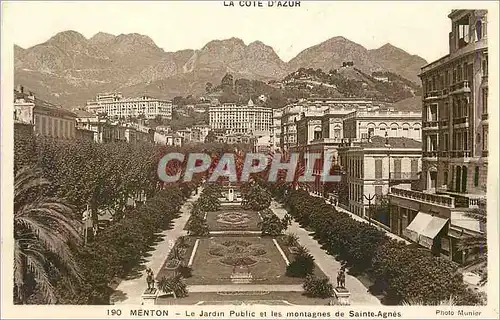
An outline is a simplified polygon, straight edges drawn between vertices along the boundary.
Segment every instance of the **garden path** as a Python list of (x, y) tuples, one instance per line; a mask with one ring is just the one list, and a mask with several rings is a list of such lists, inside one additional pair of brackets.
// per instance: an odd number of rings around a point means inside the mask
[(252, 292), (266, 291), (281, 292), (303, 292), (302, 284), (296, 285), (267, 285), (263, 284), (259, 285), (249, 284), (228, 284), (226, 285), (188, 285), (188, 292)]
[[(190, 215), (190, 205), (197, 200), (201, 192), (201, 188), (197, 195), (191, 196), (181, 208), (180, 211), (181, 212), (180, 217), (174, 220), (173, 228), (162, 232), (163, 240), (157, 244), (151, 254), (151, 256), (146, 258), (145, 268), (152, 268), (151, 269), (155, 275), (159, 272), (164, 263), (164, 262), (175, 242), (179, 237), (188, 234), (184, 229)], [(119, 293), (121, 299), (111, 298), (112, 303), (117, 304), (141, 304), (141, 297), (144, 291), (147, 287), (146, 278), (146, 272), (144, 271), (140, 278), (125, 280), (122, 281), (115, 290)]]
[[(329, 277), (331, 282), (335, 285), (337, 274), (341, 267), (341, 263), (332, 256), (328, 254), (322, 249), (320, 244), (310, 236), (308, 231), (300, 227), (300, 225), (294, 221), (293, 221), (291, 226), (287, 229), (287, 232), (297, 234), (299, 243), (308, 249), (311, 255), (314, 257), (316, 265), (322, 270), (325, 275)], [(351, 292), (350, 301), (351, 305), (382, 305), (379, 299), (372, 295), (359, 279), (348, 274), (346, 274), (346, 279), (345, 281), (347, 289)], [(287, 212), (280, 204), (275, 201), (272, 201), (271, 208), (281, 220)]]

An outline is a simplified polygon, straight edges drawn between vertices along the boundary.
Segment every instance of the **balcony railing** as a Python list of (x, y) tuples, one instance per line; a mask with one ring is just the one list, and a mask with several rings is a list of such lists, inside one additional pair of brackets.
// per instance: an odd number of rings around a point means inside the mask
[(415, 172), (391, 172), (390, 175), (390, 179), (393, 180), (418, 180), (418, 174)]
[(466, 115), (465, 117), (455, 118), (453, 119), (453, 123), (454, 125), (463, 124), (468, 124), (468, 118)]
[(423, 157), (431, 158), (439, 156), (438, 155), (438, 151), (426, 151), (424, 152), (423, 153)]
[(454, 198), (448, 196), (432, 194), (411, 190), (403, 189), (392, 187), (391, 190), (391, 194), (397, 196), (404, 198), (413, 199), (419, 201), (435, 204), (448, 207), (453, 208), (455, 207)]
[(438, 126), (438, 121), (436, 120), (432, 120), (430, 121), (426, 121), (422, 123), (423, 128), (437, 128)]
[(488, 151), (482, 151), (482, 157), (488, 157)]
[(445, 127), (449, 126), (449, 120), (447, 119), (445, 120), (441, 120), (440, 123), (441, 127)]
[(448, 157), (448, 151), (439, 151), (439, 157)]
[(452, 85), (451, 84), (450, 91), (451, 93), (470, 92), (469, 81), (467, 80), (462, 80), (464, 81), (460, 81)]
[(450, 89), (446, 88), (442, 90), (441, 94), (443, 97), (448, 95), (449, 94), (449, 90)]
[(486, 113), (487, 114), (482, 114), (481, 119), (484, 120), (488, 120), (488, 114)]
[(468, 158), (472, 155), (471, 154), (470, 150), (457, 150), (453, 151), (450, 151), (450, 157), (453, 158)]
[(425, 97), (425, 99), (438, 98), (441, 96), (441, 91), (437, 90), (433, 90), (433, 91), (426, 92)]

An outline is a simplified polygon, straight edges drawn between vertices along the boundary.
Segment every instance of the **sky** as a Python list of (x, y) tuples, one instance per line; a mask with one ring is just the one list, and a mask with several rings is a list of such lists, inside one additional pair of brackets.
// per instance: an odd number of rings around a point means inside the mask
[[(491, 7), (492, 3), (475, 2), (473, 6), (455, 1), (439, 2), (367, 2), (361, 1), (341, 2), (319, 1), (300, 1), (300, 7), (268, 7), (268, 1), (261, 1), (264, 7), (240, 7), (240, 1), (234, 1), (235, 7), (224, 6), (228, 1), (111, 2), (25, 2), (3, 3), (2, 27), (18, 46), (25, 48), (44, 42), (57, 33), (66, 30), (74, 30), (89, 38), (100, 31), (118, 35), (124, 33), (139, 33), (149, 36), (158, 46), (166, 51), (175, 51), (185, 49), (200, 49), (211, 40), (235, 37), (241, 38), (246, 44), (258, 40), (273, 47), (282, 60), (288, 61), (303, 50), (335, 36), (342, 36), (369, 49), (375, 49), (389, 42), (411, 54), (416, 54), (431, 62), (447, 54), (448, 40), (451, 24), (447, 16), (453, 8)], [(253, 4), (260, 1), (245, 1)]]

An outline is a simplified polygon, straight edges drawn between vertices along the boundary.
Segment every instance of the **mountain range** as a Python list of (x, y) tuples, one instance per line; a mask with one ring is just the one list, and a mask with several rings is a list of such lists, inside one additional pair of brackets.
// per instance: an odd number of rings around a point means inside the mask
[(261, 80), (278, 80), (301, 67), (319, 69), (326, 71), (339, 68), (344, 61), (353, 61), (356, 68), (368, 73), (379, 71), (390, 71), (418, 84), (420, 68), (427, 63), (423, 58), (408, 53), (390, 44), (385, 45), (377, 49), (369, 50), (358, 44), (343, 37), (335, 37), (304, 50), (288, 62), (282, 61), (273, 48), (259, 41), (248, 44), (237, 38), (211, 41), (199, 50), (188, 49), (175, 52), (166, 52), (157, 46), (153, 40), (147, 36), (135, 33), (115, 35), (100, 32), (88, 39), (76, 31), (65, 31), (57, 34), (45, 42), (26, 49), (14, 45), (15, 84), (24, 86), (42, 98), (68, 108), (80, 106), (100, 92), (119, 91), (126, 96), (148, 94), (161, 98), (171, 98), (175, 96), (198, 95), (204, 93), (207, 82), (218, 83), (226, 73), (231, 73), (235, 79), (241, 78)]

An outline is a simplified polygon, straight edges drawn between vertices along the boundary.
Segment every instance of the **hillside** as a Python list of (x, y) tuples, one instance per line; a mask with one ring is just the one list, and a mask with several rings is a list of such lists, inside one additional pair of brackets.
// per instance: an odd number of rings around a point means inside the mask
[(15, 45), (15, 84), (21, 84), (42, 98), (69, 108), (83, 104), (97, 93), (107, 91), (120, 91), (126, 95), (151, 94), (161, 98), (172, 98), (179, 95), (199, 95), (204, 93), (207, 82), (218, 83), (226, 73), (230, 73), (237, 79), (262, 80), (260, 81), (279, 80), (302, 67), (310, 67), (327, 71), (338, 68), (344, 61), (353, 61), (358, 69), (368, 74), (374, 71), (390, 71), (414, 82), (420, 64), (426, 64), (423, 59), (409, 54), (400, 49), (388, 45), (375, 50), (367, 50), (362, 46), (342, 37), (336, 37), (303, 51), (288, 63), (282, 61), (272, 47), (258, 41), (246, 45), (241, 39), (235, 38), (211, 41), (198, 50), (187, 49), (175, 52), (166, 52), (157, 46), (151, 38), (136, 33), (115, 35), (100, 32), (88, 39), (76, 31), (66, 31), (57, 34), (45, 42), (26, 49)]

